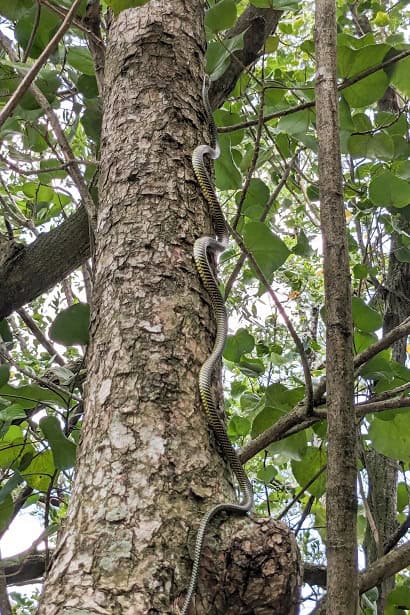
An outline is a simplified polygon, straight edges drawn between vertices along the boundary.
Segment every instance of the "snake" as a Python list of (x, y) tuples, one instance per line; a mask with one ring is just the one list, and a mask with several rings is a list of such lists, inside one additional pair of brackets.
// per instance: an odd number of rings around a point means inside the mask
[(204, 157), (208, 156), (213, 160), (218, 159), (221, 151), (218, 139), (217, 128), (209, 101), (210, 78), (205, 74), (202, 90), (202, 98), (211, 137), (211, 145), (203, 144), (196, 147), (192, 154), (192, 167), (203, 196), (209, 207), (214, 228), (215, 236), (204, 236), (195, 241), (193, 251), (194, 262), (203, 286), (209, 295), (216, 322), (216, 335), (212, 351), (200, 368), (198, 380), (198, 385), (201, 401), (206, 413), (208, 422), (222, 450), (223, 456), (229, 464), (237, 480), (242, 496), (240, 503), (218, 503), (203, 516), (197, 534), (190, 583), (180, 615), (187, 615), (189, 607), (195, 593), (198, 579), (200, 562), (206, 531), (212, 518), (222, 512), (245, 514), (251, 511), (253, 504), (253, 487), (229, 438), (223, 421), (218, 414), (217, 406), (212, 393), (212, 378), (214, 369), (221, 359), (228, 333), (228, 320), (226, 306), (218, 285), (213, 265), (217, 263), (218, 257), (227, 249), (229, 242), (229, 228), (224, 216), (212, 182), (204, 163)]

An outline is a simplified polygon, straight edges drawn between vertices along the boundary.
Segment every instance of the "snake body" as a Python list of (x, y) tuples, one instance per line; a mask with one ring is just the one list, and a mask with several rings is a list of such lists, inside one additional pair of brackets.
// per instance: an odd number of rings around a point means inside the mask
[(211, 145), (202, 144), (196, 147), (192, 155), (192, 166), (203, 195), (209, 205), (214, 226), (215, 237), (205, 236), (195, 240), (193, 254), (196, 267), (204, 287), (209, 294), (217, 325), (216, 337), (212, 351), (200, 369), (199, 378), (199, 393), (210, 425), (222, 450), (224, 455), (236, 477), (242, 494), (241, 503), (221, 503), (216, 505), (202, 518), (197, 535), (190, 583), (181, 614), (187, 615), (190, 603), (196, 590), (200, 562), (206, 530), (212, 518), (222, 511), (245, 514), (253, 508), (253, 491), (252, 486), (243, 468), (239, 458), (228, 437), (224, 423), (219, 416), (212, 392), (212, 377), (214, 369), (222, 355), (228, 331), (228, 324), (226, 308), (210, 261), (211, 257), (215, 260), (227, 248), (229, 240), (229, 230), (209, 175), (205, 167), (204, 160), (205, 154), (214, 160), (220, 156), (220, 149), (217, 136), (217, 131), (208, 97), (209, 79), (206, 75), (203, 83), (202, 96), (211, 134)]

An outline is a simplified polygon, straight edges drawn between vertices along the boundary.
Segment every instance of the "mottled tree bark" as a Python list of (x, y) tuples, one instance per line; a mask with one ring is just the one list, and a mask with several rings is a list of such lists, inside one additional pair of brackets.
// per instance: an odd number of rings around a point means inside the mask
[[(196, 376), (210, 349), (214, 332), (213, 316), (191, 259), (194, 239), (211, 231), (209, 218), (191, 170), (191, 151), (208, 137), (201, 97), (204, 46), (203, 9), (201, 0), (151, 0), (145, 7), (123, 11), (110, 25), (105, 68), (105, 91), (100, 180), (100, 200), (95, 245), (95, 282), (84, 421), (76, 479), (68, 514), (56, 550), (54, 562), (45, 585), (39, 615), (146, 614), (177, 612), (188, 585), (191, 567), (190, 551), (201, 514), (216, 502), (235, 499), (229, 473), (211, 437), (199, 401)], [(287, 590), (286, 611), (273, 609), (278, 615), (293, 612), (300, 574), (297, 551), (287, 529), (277, 528), (283, 538), (283, 553), (294, 554), (288, 558), (293, 584), (285, 574), (276, 591), (282, 604)], [(216, 597), (216, 584), (224, 594), (220, 577), (209, 579), (203, 567), (195, 613), (204, 614), (231, 612)], [(219, 541), (218, 554), (229, 562), (231, 551)], [(255, 574), (247, 565), (243, 571), (249, 584)], [(252, 536), (267, 532), (253, 525)], [(272, 544), (271, 571), (277, 565)], [(272, 584), (271, 575), (265, 574), (266, 584)]]
[(356, 422), (353, 401), (354, 388), (350, 268), (345, 226), (345, 218), (343, 196), (343, 180), (340, 153), (337, 88), (336, 83), (336, 6), (334, 0), (316, 0), (316, 25), (315, 32), (317, 75), (316, 96), (317, 126), (319, 146), (319, 182), (324, 271), (326, 320), (327, 406), (328, 429), (327, 488), (326, 506), (327, 510), (327, 530), (326, 547), (328, 568), (327, 575), (327, 615), (356, 615), (358, 603), (356, 516), (357, 511), (356, 492)]

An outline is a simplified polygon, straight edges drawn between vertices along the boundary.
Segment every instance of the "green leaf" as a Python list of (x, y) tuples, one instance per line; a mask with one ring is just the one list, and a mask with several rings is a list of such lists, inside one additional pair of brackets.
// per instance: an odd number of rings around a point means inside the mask
[(227, 431), (229, 436), (235, 437), (236, 436), (245, 436), (249, 433), (251, 424), (248, 418), (242, 417), (238, 415), (234, 415), (229, 422)]
[(106, 0), (107, 5), (111, 7), (115, 16), (116, 16), (121, 12), (129, 8), (133, 8), (142, 6), (148, 3), (150, 0)]
[(15, 465), (20, 465), (26, 455), (32, 456), (35, 451), (33, 447), (24, 437), (20, 429), (15, 426), (11, 426), (6, 433), (4, 437), (0, 439), (0, 467), (6, 469), (14, 466)]
[(410, 453), (410, 412), (394, 415), (391, 420), (382, 420), (377, 417), (373, 418), (369, 429), (368, 436), (371, 441), (374, 448), (380, 453), (391, 458), (399, 460), (408, 460)]
[[(312, 447), (308, 447), (301, 461), (293, 460), (291, 463), (293, 473), (299, 485), (303, 488), (309, 483), (318, 472), (326, 463), (326, 452), (322, 449)], [(325, 491), (326, 485), (326, 473), (324, 471), (310, 486), (307, 491), (317, 498), (321, 497)]]
[(278, 454), (285, 456), (290, 459), (301, 461), (307, 449), (307, 436), (305, 430), (292, 435), (270, 445), (269, 446), (269, 453), (273, 455)]
[(92, 140), (98, 145), (100, 141), (101, 131), (102, 116), (100, 107), (98, 101), (94, 99), (88, 99), (86, 102), (87, 105), (85, 110), (81, 117), (81, 122), (88, 137)]
[(367, 266), (363, 264), (356, 264), (353, 268), (353, 272), (355, 279), (366, 279), (368, 275), (369, 271)]
[(392, 71), (391, 80), (392, 84), (396, 86), (406, 97), (410, 97), (410, 81), (409, 77), (410, 71), (410, 57), (406, 57), (395, 64)]
[[(32, 58), (37, 58), (42, 52), (51, 39), (60, 23), (60, 18), (54, 12), (47, 10), (42, 10), (40, 13), (39, 21), (35, 30), (34, 38), (31, 43), (29, 55)], [(14, 31), (16, 39), (23, 49), (27, 49), (28, 44), (33, 31), (33, 24), (35, 23), (37, 8), (34, 4), (30, 11), (25, 13), (17, 23)]]
[(224, 43), (217, 41), (211, 41), (208, 45), (206, 55), (207, 64), (206, 67), (206, 72), (211, 76), (211, 80), (214, 81), (220, 78), (225, 72), (231, 62), (231, 57), (232, 53), (243, 48), (244, 44), (244, 32), (240, 33), (240, 34), (228, 39), (224, 39)]
[(90, 52), (88, 48), (84, 46), (69, 46), (67, 51), (66, 62), (71, 66), (80, 72), (85, 75), (91, 76), (95, 76), (95, 70), (92, 58)]
[(228, 335), (225, 346), (223, 355), (226, 360), (236, 363), (240, 361), (242, 355), (248, 353), (252, 352), (255, 344), (254, 337), (245, 329), (241, 328), (233, 335)]
[(243, 411), (248, 412), (256, 408), (261, 401), (260, 396), (256, 394), (248, 392), (244, 392), (240, 398), (240, 406)]
[(0, 505), (3, 504), (6, 499), (11, 495), (12, 491), (18, 487), (23, 481), (23, 477), (21, 475), (18, 470), (14, 470), (13, 476), (1, 487), (0, 492)]
[(222, 0), (216, 4), (205, 12), (205, 25), (210, 31), (215, 33), (229, 28), (236, 22), (237, 12), (236, 5), (234, 0)]
[(242, 176), (233, 158), (231, 146), (229, 137), (222, 135), (220, 139), (221, 155), (215, 162), (215, 184), (218, 189), (223, 190), (229, 190), (241, 188)]
[[(268, 186), (259, 178), (253, 178), (250, 182), (242, 207), (242, 214), (250, 218), (259, 219), (264, 211), (265, 206), (269, 198), (270, 194)], [(236, 196), (237, 203), (239, 203), (241, 197), (241, 193)]]
[(0, 367), (0, 387), (1, 387), (7, 383), (9, 379), (10, 373), (10, 365), (8, 364), (1, 364)]
[(343, 96), (350, 106), (356, 108), (365, 107), (381, 99), (389, 84), (389, 79), (385, 72), (381, 71), (378, 71), (361, 80), (349, 87), (343, 90)]
[(259, 377), (265, 372), (265, 368), (264, 364), (261, 360), (257, 359), (252, 359), (241, 357), (239, 364), (239, 368), (241, 372), (245, 375), (249, 377)]
[(95, 77), (90, 75), (82, 74), (79, 78), (77, 84), (78, 89), (84, 97), (88, 99), (92, 99), (97, 98), (99, 93), (98, 90), (97, 82)]
[(28, 485), (40, 491), (47, 492), (50, 486), (51, 481), (56, 469), (54, 463), (53, 455), (51, 450), (46, 450), (46, 451), (36, 454), (28, 466), (21, 473)]
[(64, 345), (69, 346), (77, 344), (84, 345), (88, 344), (89, 338), (89, 326), (90, 312), (88, 304), (77, 303), (59, 313), (50, 328), (49, 333), (50, 337), (55, 341)]
[(0, 336), (2, 341), (8, 343), (6, 342), (11, 342), (13, 341), (13, 337), (11, 329), (6, 319), (2, 319), (4, 320), (0, 320)]
[(410, 498), (408, 490), (406, 483), (402, 482), (400, 482), (397, 487), (397, 506), (398, 512), (403, 512), (405, 508), (409, 505), (410, 501)]
[(14, 2), (10, 2), (10, 0), (0, 0), (0, 15), (12, 21), (17, 21), (26, 14), (29, 13), (33, 6), (34, 2), (33, 0), (19, 0)]
[(389, 351), (387, 350), (379, 353), (360, 368), (360, 373), (362, 377), (368, 380), (391, 379), (394, 375), (392, 364)]
[(366, 349), (372, 345), (378, 340), (377, 335), (370, 333), (361, 332), (356, 330), (354, 334), (354, 348), (356, 353), (359, 353)]
[(75, 464), (76, 458), (76, 445), (66, 437), (62, 430), (60, 423), (56, 416), (47, 416), (40, 420), (39, 424), (44, 434), (50, 445), (53, 455), (55, 467), (60, 470), (72, 468)]
[(257, 478), (266, 484), (269, 484), (272, 480), (277, 474), (277, 470), (275, 466), (271, 465), (266, 465), (268, 466), (263, 467), (258, 471)]
[(11, 404), (5, 408), (0, 411), (0, 421), (10, 422), (16, 419), (25, 419), (27, 415), (24, 409), (18, 404)]
[[(9, 526), (14, 510), (14, 504), (13, 499), (11, 495), (7, 495), (0, 504), (0, 531), (2, 532)], [(0, 499), (2, 494), (2, 488), (0, 491)]]
[(384, 615), (405, 615), (406, 611), (410, 610), (410, 586), (406, 585), (401, 585), (393, 589), (389, 595), (387, 601), (387, 608)]
[(0, 387), (0, 396), (26, 409), (31, 409), (36, 407), (40, 401), (56, 402), (60, 404), (65, 403), (69, 397), (68, 392), (66, 401), (63, 394), (54, 392), (49, 389), (44, 388), (34, 384), (32, 385), (24, 385), (20, 387), (15, 387), (7, 384)]
[(302, 400), (304, 396), (304, 387), (300, 387), (292, 389), (289, 389), (280, 383), (274, 383), (266, 388), (265, 394), (266, 398), (266, 405), (279, 408), (285, 411), (290, 410)]
[(265, 406), (256, 416), (253, 420), (252, 425), (251, 437), (254, 438), (265, 431), (275, 423), (276, 423), (278, 419), (282, 417), (284, 413), (282, 410), (268, 406)]
[(314, 252), (309, 243), (309, 241), (306, 235), (302, 229), (300, 229), (297, 236), (297, 243), (292, 249), (292, 253), (299, 256), (306, 257), (310, 257)]
[[(229, 110), (222, 109), (218, 109), (214, 114), (214, 118), (217, 125), (223, 127), (230, 126), (241, 123), (244, 119), (242, 116)], [(244, 135), (244, 129), (240, 129), (231, 132), (224, 137), (228, 137), (231, 145), (239, 145), (243, 139)]]
[(274, 235), (264, 223), (254, 221), (245, 225), (243, 232), (244, 241), (247, 248), (251, 252), (260, 268), (270, 282), (272, 274), (284, 264), (290, 254), (290, 252), (286, 245), (278, 236)]
[(369, 196), (372, 202), (378, 206), (393, 206), (399, 208), (407, 206), (410, 202), (410, 183), (404, 180), (394, 176), (391, 172), (385, 171), (371, 181), (369, 187)]
[(312, 112), (308, 108), (283, 117), (279, 121), (277, 131), (286, 133), (290, 135), (295, 135), (305, 133), (307, 132), (311, 119), (313, 116)]
[(362, 299), (354, 296), (352, 299), (352, 310), (353, 322), (356, 327), (362, 331), (371, 332), (378, 330), (382, 325), (383, 319), (381, 315), (375, 310), (366, 305)]

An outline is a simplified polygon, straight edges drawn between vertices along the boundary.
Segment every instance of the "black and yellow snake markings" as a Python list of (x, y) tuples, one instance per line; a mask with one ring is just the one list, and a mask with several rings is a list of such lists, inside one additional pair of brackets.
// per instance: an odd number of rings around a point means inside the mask
[(213, 507), (202, 519), (197, 534), (191, 578), (181, 615), (187, 615), (190, 604), (196, 589), (201, 555), (206, 531), (209, 523), (214, 516), (223, 511), (242, 514), (247, 514), (253, 507), (253, 491), (252, 486), (243, 468), (239, 458), (228, 437), (224, 423), (219, 417), (215, 401), (212, 394), (211, 384), (213, 372), (222, 355), (228, 331), (228, 322), (225, 304), (217, 283), (210, 260), (213, 256), (215, 260), (228, 247), (229, 235), (228, 227), (210, 177), (205, 167), (204, 160), (205, 154), (215, 161), (220, 156), (220, 149), (217, 136), (217, 131), (208, 97), (209, 79), (206, 75), (203, 84), (202, 97), (210, 128), (212, 145), (202, 144), (196, 147), (192, 155), (192, 166), (203, 195), (209, 205), (215, 232), (215, 237), (206, 236), (196, 239), (193, 252), (195, 264), (204, 287), (209, 294), (217, 325), (216, 337), (212, 351), (200, 369), (199, 378), (199, 393), (210, 425), (222, 449), (224, 455), (236, 477), (242, 494), (241, 503), (220, 503)]

